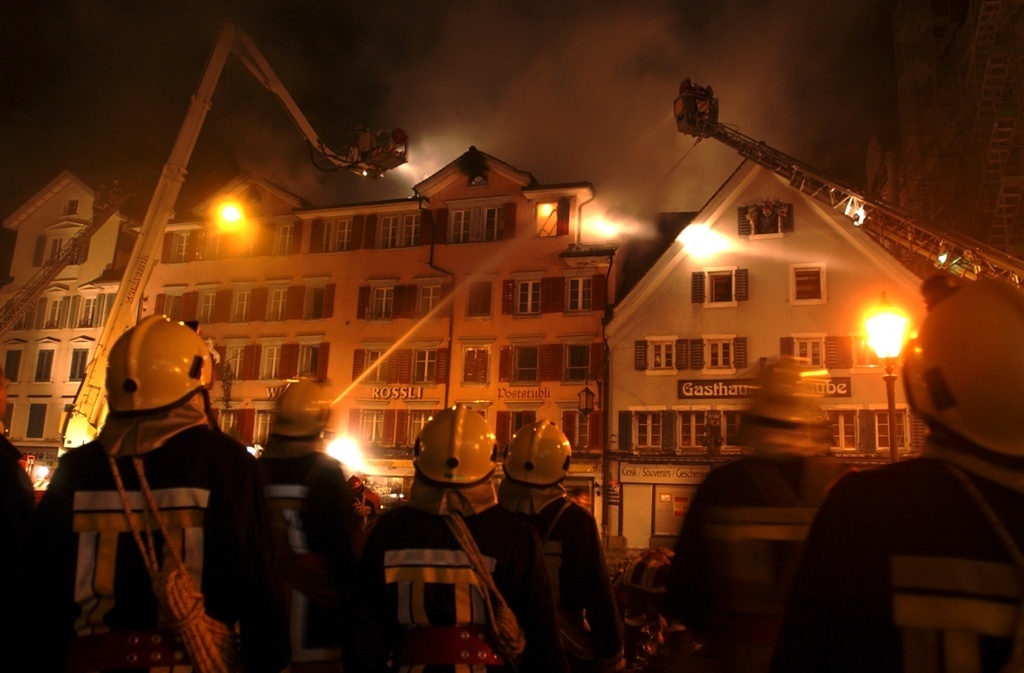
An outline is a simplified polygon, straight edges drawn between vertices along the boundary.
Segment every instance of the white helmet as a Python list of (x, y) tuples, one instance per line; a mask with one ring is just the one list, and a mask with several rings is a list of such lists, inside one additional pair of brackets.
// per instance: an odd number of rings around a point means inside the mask
[(496, 468), (496, 447), (494, 434), (490, 431), (486, 421), (481, 415), (462, 403), (436, 413), (425, 425), (416, 440), (414, 450), (414, 463), (417, 470), (432, 481), (459, 485), (470, 485), (489, 477)]
[(517, 481), (536, 486), (547, 486), (558, 482), (567, 476), (571, 457), (571, 445), (563, 432), (548, 420), (539, 420), (519, 429), (514, 435), (506, 450), (504, 464), (504, 471), (506, 475)]
[(272, 434), (290, 437), (308, 437), (319, 435), (328, 425), (332, 399), (324, 382), (315, 380), (303, 379), (289, 384), (278, 398), (275, 413)]
[(916, 413), (931, 422), (936, 422), (972, 443), (1006, 455), (1024, 458), (1024, 306), (1022, 291), (1002, 281), (984, 279), (966, 283), (943, 298), (934, 299), (917, 335), (907, 346), (902, 377), (909, 404)]
[(209, 347), (196, 332), (180, 322), (173, 321), (162, 315), (153, 315), (145, 318), (122, 334), (113, 344), (108, 357), (106, 380), (107, 399), (111, 412), (149, 411), (175, 406), (201, 388), (207, 388), (212, 384), (213, 364)]

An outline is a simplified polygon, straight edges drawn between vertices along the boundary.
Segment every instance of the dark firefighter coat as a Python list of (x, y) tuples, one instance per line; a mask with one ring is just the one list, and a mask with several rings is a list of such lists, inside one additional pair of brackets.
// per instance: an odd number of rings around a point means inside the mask
[[(254, 459), (238, 442), (211, 428), (199, 426), (177, 433), (161, 446), (142, 455), (146, 477), (169, 532), (204, 596), (207, 614), (239, 629), (242, 659), (247, 673), (276, 673), (288, 664), (286, 614), (275, 597), (266, 510)], [(158, 608), (146, 566), (132, 533), (103, 446), (98, 440), (64, 454), (38, 507), (32, 547), (34, 571), (39, 578), (37, 627), (45, 642), (41, 655), (40, 671), (64, 671), (60, 660), (71, 643), (87, 644), (87, 637), (117, 632), (151, 630), (165, 625), (158, 623)], [(131, 455), (116, 460), (133, 511), (141, 511), (143, 499)], [(154, 531), (158, 553), (168, 562), (162, 533)]]
[[(366, 620), (363, 624), (362, 644), (372, 649), (356, 670), (376, 673), (387, 669), (386, 660), (409, 645), (409, 637), (418, 635), (423, 627), (478, 626), (487, 631), (488, 617), (473, 572), (461, 547), (447, 526), (442, 515), (423, 512), (409, 505), (384, 513), (372, 529), (359, 564), (358, 581), (362, 593)], [(494, 582), (515, 614), (525, 635), (526, 647), (519, 662), (518, 673), (560, 673), (566, 670), (549, 580), (539, 548), (538, 538), (526, 522), (495, 504), (480, 512), (466, 517), (465, 522), (483, 556), (490, 564)], [(401, 662), (418, 658), (398, 656), (394, 669), (421, 673), (502, 671), (506, 667), (473, 665), (474, 651), (466, 650), (466, 664), (411, 667)], [(414, 650), (430, 649), (431, 643), (413, 642)], [(437, 639), (438, 647), (451, 644)]]
[[(349, 588), (355, 567), (355, 550), (360, 533), (360, 521), (350, 505), (352, 497), (346, 478), (338, 461), (319, 451), (320, 440), (294, 440), (272, 436), (258, 463), (271, 512), (275, 544), (275, 559), (286, 581), (291, 628), (291, 670), (295, 673), (306, 671), (341, 671), (341, 650), (344, 636), (352, 634), (352, 624), (346, 622), (346, 616), (351, 614), (351, 598)], [(281, 451), (278, 458), (277, 445), (307, 447), (305, 451)]]
[[(35, 505), (34, 491), (28, 475), (20, 462), (22, 454), (0, 433), (0, 605), (11, 606), (21, 606), (31, 599), (31, 585), (35, 583), (35, 575), (25, 573), (31, 566), (27, 563), (27, 545), (32, 513)], [(26, 651), (24, 624), (16, 624), (8, 620), (8, 624), (0, 632), (0, 670), (23, 670), (18, 658)], [(0, 385), (4, 384), (0, 376)]]
[[(820, 510), (806, 542), (804, 563), (794, 583), (792, 598), (771, 670), (775, 673), (814, 672), (996, 673), (1006, 664), (1017, 625), (1024, 582), (992, 527), (967, 491), (941, 460), (921, 458), (848, 475), (836, 484)], [(999, 517), (1019, 547), (1024, 546), (1024, 494), (976, 476), (970, 477)]]
[[(543, 552), (562, 617), (577, 625), (583, 621), (584, 614), (591, 633), (594, 658), (601, 670), (615, 671), (623, 656), (623, 630), (595, 520), (590, 513), (566, 498), (560, 498), (545, 506), (539, 513), (527, 517), (536, 532), (544, 539)], [(567, 653), (573, 654), (571, 646), (566, 642)]]
[(802, 545), (816, 510), (827, 489), (845, 467), (830, 458), (789, 456), (748, 456), (711, 472), (700, 486), (686, 514), (670, 570), (665, 609), (705, 643), (705, 652), (725, 666), (725, 671), (766, 671), (781, 622), (790, 582), (799, 561)]

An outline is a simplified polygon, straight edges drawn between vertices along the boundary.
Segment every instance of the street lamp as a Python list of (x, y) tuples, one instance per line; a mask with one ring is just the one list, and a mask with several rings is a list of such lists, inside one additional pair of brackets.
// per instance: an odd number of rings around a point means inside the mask
[(882, 362), (886, 372), (883, 378), (886, 384), (888, 411), (890, 461), (894, 463), (898, 461), (898, 436), (896, 422), (895, 397), (895, 384), (897, 377), (894, 373), (901, 351), (909, 319), (887, 300), (886, 293), (882, 292), (880, 304), (867, 315), (865, 325), (868, 336), (868, 344)]
[(595, 408), (596, 394), (586, 385), (578, 394), (578, 409), (581, 414), (588, 415), (592, 413)]

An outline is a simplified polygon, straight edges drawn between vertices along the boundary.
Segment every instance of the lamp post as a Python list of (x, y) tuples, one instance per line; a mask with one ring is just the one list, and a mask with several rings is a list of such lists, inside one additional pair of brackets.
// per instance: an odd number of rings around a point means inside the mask
[(586, 385), (578, 394), (578, 409), (580, 413), (589, 416), (595, 409), (596, 394)]
[(883, 378), (886, 385), (888, 413), (890, 461), (894, 463), (898, 461), (898, 435), (896, 421), (895, 396), (895, 384), (897, 377), (894, 372), (901, 352), (908, 322), (908, 318), (887, 300), (886, 293), (882, 292), (880, 304), (871, 311), (865, 321), (865, 326), (868, 336), (868, 344), (883, 363), (885, 371)]

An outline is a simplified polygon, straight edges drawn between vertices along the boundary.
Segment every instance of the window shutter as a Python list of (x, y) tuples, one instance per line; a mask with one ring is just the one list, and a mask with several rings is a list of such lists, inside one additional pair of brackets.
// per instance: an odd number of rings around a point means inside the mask
[(36, 237), (35, 249), (33, 255), (33, 260), (32, 267), (41, 267), (43, 263), (44, 251), (45, 253), (46, 238), (44, 234)]
[(794, 356), (795, 352), (795, 338), (791, 337), (780, 337), (780, 355), (785, 356)]
[(563, 346), (560, 344), (541, 344), (539, 348), (539, 365), (538, 377), (540, 381), (560, 381), (562, 377), (562, 362)]
[(194, 261), (201, 258), (199, 254), (200, 249), (198, 245), (200, 237), (200, 230), (194, 230), (187, 233), (188, 238), (186, 244), (186, 251), (184, 261), (189, 262)]
[(632, 426), (632, 417), (633, 415), (631, 411), (619, 411), (618, 416), (618, 445), (620, 450), (624, 451), (628, 451), (632, 450), (633, 443)]
[(170, 257), (173, 241), (174, 234), (169, 232), (164, 234), (160, 261), (162, 263), (168, 263)]
[(515, 202), (509, 202), (505, 204), (505, 217), (503, 237), (504, 240), (510, 240), (515, 238), (517, 205)]
[(509, 382), (511, 377), (512, 355), (512, 346), (501, 346), (499, 353), (499, 382)]
[(365, 224), (363, 232), (363, 249), (374, 249), (377, 230), (377, 214), (371, 214), (366, 216)]
[(751, 235), (752, 231), (751, 223), (747, 216), (748, 210), (748, 206), (741, 206), (737, 209), (738, 219), (738, 234), (741, 236), (747, 236)]
[(514, 314), (515, 306), (515, 287), (516, 285), (514, 280), (506, 280), (502, 282), (502, 315), (510, 315)]
[(197, 314), (199, 293), (195, 291), (183, 293), (181, 301), (181, 315), (183, 321), (193, 321), (197, 319)]
[(65, 296), (61, 298), (58, 310), (58, 328), (66, 328), (68, 325), (68, 320), (70, 304), (70, 297)]
[(747, 337), (735, 337), (733, 341), (734, 359), (734, 368), (739, 369), (745, 369), (748, 365), (748, 356)]
[(396, 384), (408, 381), (411, 377), (411, 363), (412, 351), (409, 349), (402, 349), (393, 355), (388, 357), (386, 361), (387, 368), (386, 375), (386, 382), (389, 384)]
[(564, 305), (565, 279), (561, 277), (541, 278), (541, 294), (540, 301), (542, 313), (562, 312)]
[(825, 366), (830, 369), (839, 368), (849, 368), (853, 366), (853, 352), (852, 337), (848, 336), (827, 336), (825, 339)]
[(218, 361), (227, 365), (226, 356), (227, 351), (226, 346), (220, 345), (215, 346), (215, 350), (218, 356), (219, 356)]
[(388, 446), (395, 446), (395, 437), (396, 413), (395, 409), (385, 409), (383, 417), (383, 445)]
[(252, 289), (251, 294), (250, 321), (262, 321), (266, 319), (266, 314), (268, 298), (268, 287), (257, 287)]
[(781, 223), (781, 231), (785, 233), (794, 231), (793, 204), (782, 204), (778, 204), (781, 211), (779, 215)]
[(875, 412), (870, 410), (862, 409), (857, 412), (858, 416), (860, 435), (858, 443), (862, 451), (867, 452), (873, 452), (877, 451), (877, 444), (875, 420)]
[(676, 412), (672, 410), (665, 410), (661, 412), (662, 439), (661, 450), (668, 452), (674, 452), (676, 445), (675, 428)]
[(634, 346), (634, 368), (638, 371), (643, 371), (648, 368), (647, 357), (647, 342), (644, 340), (636, 340)]
[(602, 342), (595, 342), (590, 345), (589, 372), (590, 379), (601, 380), (604, 375), (604, 350)]
[(328, 342), (321, 342), (318, 347), (317, 360), (317, 378), (323, 380), (328, 380), (330, 343)]
[(910, 449), (917, 452), (921, 451), (923, 447), (925, 437), (928, 433), (928, 429), (924, 420), (914, 413), (910, 413), (911, 434)]
[(333, 313), (336, 285), (333, 283), (329, 283), (324, 286), (324, 292), (322, 312), (322, 316), (324, 319), (333, 317)]
[(361, 409), (355, 408), (349, 410), (349, 434), (354, 437), (359, 437), (361, 429)]
[(595, 411), (588, 416), (589, 423), (588, 430), (589, 434), (588, 441), (588, 447), (593, 450), (601, 450), (603, 443), (603, 414), (599, 411)]
[(290, 249), (290, 254), (301, 254), (301, 249), (303, 225), (302, 221), (297, 221), (293, 223), (292, 234)]
[(592, 277), (592, 310), (604, 310), (606, 306), (607, 302), (606, 280), (602, 274), (594, 274)]
[(154, 304), (154, 315), (163, 315), (164, 308), (166, 301), (166, 294), (162, 293), (158, 293), (156, 297)]
[(256, 228), (258, 236), (255, 247), (255, 256), (268, 256), (272, 253), (276, 226), (271, 222), (265, 222)]
[(300, 346), (296, 343), (287, 343), (282, 345), (281, 350), (281, 357), (278, 374), (279, 378), (285, 379), (296, 378), (298, 371), (298, 363)]
[(560, 236), (568, 235), (569, 231), (569, 215), (570, 199), (567, 197), (560, 197), (557, 203), (556, 226), (556, 234)]
[(39, 330), (44, 328), (47, 315), (46, 316), (47, 301), (45, 297), (41, 297), (36, 301), (35, 329)]
[(352, 377), (354, 381), (362, 374), (365, 368), (366, 350), (361, 348), (353, 350), (353, 364)]
[(237, 411), (238, 417), (237, 426), (239, 435), (238, 440), (242, 443), (247, 445), (252, 443), (255, 423), (255, 409), (250, 408), (246, 409), (241, 409)]
[(569, 439), (573, 452), (584, 448), (575, 440), (576, 430), (576, 418), (577, 412), (565, 410), (563, 410), (561, 416), (561, 429), (564, 434)]
[(704, 343), (703, 339), (690, 339), (690, 369), (701, 370), (704, 368)]
[(418, 245), (427, 245), (431, 242), (434, 230), (434, 221), (433, 212), (427, 209), (420, 208), (421, 220), (421, 225), (419, 231)]
[(76, 264), (83, 264), (87, 261), (91, 243), (91, 238), (87, 238), (79, 241), (78, 245), (79, 247), (76, 260)]
[(79, 295), (74, 295), (71, 300), (71, 305), (70, 309), (69, 322), (70, 326), (74, 328), (79, 326), (79, 314), (81, 298)]
[(408, 446), (410, 442), (408, 420), (410, 412), (406, 409), (398, 409), (395, 422), (395, 446)]
[(365, 319), (369, 302), (371, 288), (368, 286), (362, 286), (358, 288), (357, 311), (356, 319)]
[(705, 274), (699, 271), (697, 272), (692, 272), (691, 302), (704, 304), (705, 292), (704, 288), (705, 284)]
[(736, 269), (735, 274), (735, 299), (738, 301), (747, 301), (749, 297), (748, 269)]
[(261, 350), (259, 344), (249, 344), (243, 347), (241, 366), (237, 378), (244, 380), (252, 380), (257, 378), (257, 372)]
[(312, 220), (310, 230), (310, 242), (309, 249), (310, 253), (320, 253), (324, 251), (323, 247), (324, 225), (322, 218), (316, 218)]
[(303, 318), (303, 314), (306, 289), (304, 285), (290, 285), (287, 290), (285, 313), (285, 318), (291, 320), (299, 320)]
[(216, 322), (227, 322), (230, 318), (230, 314), (232, 295), (231, 289), (216, 290), (213, 321)]
[(434, 218), (434, 224), (433, 239), (434, 243), (442, 244), (447, 242), (448, 209), (443, 208), (436, 210), (436, 215)]
[(498, 411), (496, 415), (496, 442), (498, 446), (499, 452), (503, 452), (509, 442), (510, 436), (511, 414), (509, 411)]
[(364, 238), (365, 221), (366, 219), (364, 215), (354, 215), (352, 224), (351, 250), (361, 249)]
[(450, 362), (450, 348), (438, 348), (436, 352), (435, 383), (439, 384), (443, 384), (447, 381)]
[(689, 369), (689, 356), (688, 347), (689, 343), (687, 339), (677, 339), (675, 345), (675, 364), (677, 370)]

